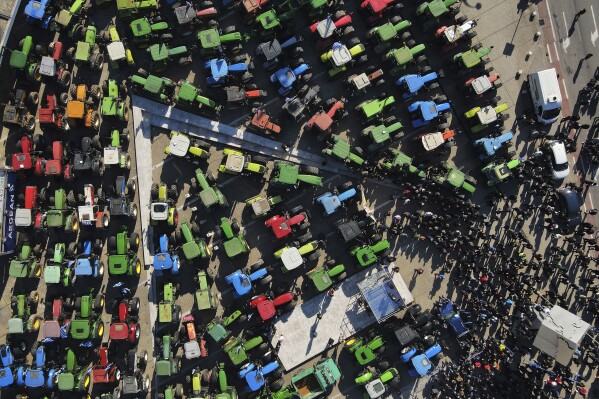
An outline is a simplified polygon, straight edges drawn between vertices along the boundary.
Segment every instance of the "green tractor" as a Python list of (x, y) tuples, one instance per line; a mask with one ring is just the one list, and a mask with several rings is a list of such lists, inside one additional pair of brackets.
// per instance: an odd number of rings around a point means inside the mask
[(69, 205), (75, 205), (75, 198), (72, 192), (67, 193), (63, 188), (55, 190), (54, 197), (51, 197), (49, 201), (55, 205), (42, 216), (42, 221), (39, 227), (65, 231), (66, 232), (77, 233), (80, 226), (76, 210)]
[(116, 0), (118, 15), (119, 18), (123, 20), (130, 20), (136, 17), (141, 13), (148, 13), (152, 11), (157, 11), (158, 7), (158, 0)]
[(101, 316), (105, 303), (105, 299), (104, 294), (99, 293), (95, 296), (92, 288), (89, 294), (80, 296), (75, 298), (74, 307), (75, 314), (74, 318), (69, 325), (69, 329), (71, 338), (79, 340), (95, 339), (102, 340), (104, 331), (104, 325)]
[(127, 130), (120, 131), (117, 129), (112, 129), (110, 136), (110, 140), (109, 145), (103, 148), (103, 158), (105, 167), (116, 167), (123, 169), (130, 170), (131, 166), (131, 158), (129, 154), (127, 154), (125, 146), (128, 143), (129, 137)]
[(217, 376), (219, 387), (219, 393), (214, 394), (214, 399), (238, 399), (238, 394), (236, 388), (228, 385), (227, 377), (224, 366), (225, 366), (223, 362), (219, 362), (216, 368)]
[(374, 51), (378, 54), (382, 54), (388, 51), (391, 46), (391, 42), (399, 37), (403, 42), (408, 41), (411, 36), (408, 31), (401, 33), (402, 31), (406, 30), (411, 26), (411, 22), (407, 20), (402, 20), (401, 17), (396, 15), (391, 18), (388, 22), (373, 28), (368, 31), (366, 36), (375, 44)]
[(162, 43), (168, 42), (174, 38), (170, 32), (171, 28), (167, 22), (156, 18), (150, 19), (145, 17), (134, 20), (129, 24), (133, 35), (133, 41), (138, 47), (143, 48), (148, 47), (151, 43), (160, 41)]
[(293, 186), (297, 188), (301, 182), (316, 186), (322, 186), (322, 177), (318, 176), (319, 172), (319, 169), (315, 167), (306, 165), (299, 165), (284, 161), (276, 161), (274, 164), (274, 169), (270, 179), (270, 183), (276, 186)]
[(104, 62), (104, 56), (100, 50), (100, 46), (96, 43), (97, 35), (97, 28), (91, 25), (86, 27), (81, 27), (79, 31), (84, 41), (78, 41), (76, 47), (72, 47), (67, 50), (67, 58), (79, 65), (80, 64), (85, 64), (90, 66), (94, 70), (101, 70)]
[(180, 80), (178, 84), (177, 89), (173, 98), (176, 105), (182, 107), (188, 107), (200, 110), (209, 114), (219, 116), (222, 106), (211, 99), (201, 94), (201, 90), (197, 87), (185, 80)]
[(217, 344), (222, 342), (231, 336), (231, 332), (228, 328), (231, 324), (237, 320), (241, 322), (246, 321), (247, 317), (239, 310), (235, 310), (235, 311), (225, 318), (216, 317), (206, 325), (206, 330), (208, 334)]
[(255, 17), (255, 22), (260, 28), (260, 35), (262, 39), (268, 39), (274, 37), (277, 33), (282, 31), (285, 23), (291, 23), (295, 17), (297, 10), (293, 5), (287, 6), (287, 10), (283, 12), (277, 10), (282, 10), (282, 6), (292, 4), (288, 0), (279, 5), (278, 9), (271, 9), (264, 12)]
[(390, 244), (388, 240), (379, 238), (376, 243), (370, 245), (366, 244), (353, 247), (350, 251), (351, 255), (356, 257), (359, 267), (362, 268), (368, 267), (376, 262), (381, 258), (387, 256), (390, 252)]
[(61, 285), (65, 287), (73, 285), (74, 269), (75, 262), (66, 261), (65, 258), (67, 247), (65, 243), (55, 243), (53, 248), (48, 248), (46, 252), (45, 261), (46, 262), (43, 273), (44, 277), (44, 282), (48, 285)]
[(308, 12), (310, 19), (318, 18), (327, 14), (334, 13), (335, 10), (342, 10), (344, 7), (344, 0), (298, 0), (298, 3)]
[(9, 63), (10, 67), (16, 70), (25, 72), (27, 79), (36, 82), (41, 82), (40, 65), (34, 59), (34, 54), (36, 51), (36, 46), (34, 46), (32, 36), (27, 36), (19, 42), (17, 49), (11, 51)]
[(404, 153), (396, 149), (392, 149), (390, 152), (390, 157), (386, 158), (382, 165), (385, 170), (392, 171), (402, 173), (408, 172), (422, 179), (426, 178), (426, 173), (413, 165), (413, 161), (411, 157), (408, 156)]
[(358, 375), (354, 380), (355, 383), (359, 385), (363, 385), (366, 391), (365, 399), (373, 399), (381, 397), (387, 392), (390, 392), (390, 387), (397, 389), (400, 380), (399, 371), (395, 368), (389, 368), (384, 371), (380, 372), (369, 367), (362, 371)]
[(172, 97), (176, 86), (175, 82), (167, 78), (150, 75), (143, 69), (139, 69), (137, 74), (131, 75), (130, 79), (133, 85), (134, 90), (141, 95), (144, 95), (170, 105), (172, 102)]
[(336, 135), (332, 135), (330, 138), (328, 147), (322, 150), (323, 154), (335, 157), (344, 162), (351, 165), (363, 166), (366, 162), (362, 156), (363, 150), (359, 147), (352, 148), (348, 141), (340, 136)]
[(333, 285), (346, 278), (345, 266), (342, 264), (338, 264), (332, 259), (330, 259), (322, 265), (314, 268), (307, 273), (307, 277), (313, 282), (316, 289), (320, 292), (326, 291)]
[(226, 217), (222, 217), (220, 224), (216, 231), (216, 236), (223, 239), (223, 245), (227, 257), (232, 258), (241, 254), (249, 252), (250, 249), (244, 237), (244, 232), (240, 227), (238, 222), (233, 218), (230, 223)]
[(140, 241), (139, 234), (136, 232), (129, 234), (126, 226), (122, 226), (122, 231), (113, 236), (108, 237), (108, 269), (110, 276), (121, 276), (125, 275), (134, 276), (140, 276), (142, 267), (141, 261), (137, 258), (136, 253)]
[(181, 249), (186, 261), (191, 262), (196, 258), (206, 259), (210, 258), (211, 254), (210, 249), (206, 244), (204, 240), (200, 238), (196, 238), (200, 232), (199, 226), (195, 223), (190, 223), (187, 221), (183, 221), (180, 227), (175, 230), (171, 236), (171, 241), (178, 244), (182, 242)]
[(184, 399), (184, 392), (183, 385), (181, 384), (176, 384), (175, 386), (171, 385), (167, 386), (164, 390), (163, 393), (159, 393), (158, 395), (158, 399)]
[[(49, 24), (49, 30), (54, 31), (58, 31), (65, 30), (69, 28), (73, 22), (83, 19), (82, 17), (87, 13), (88, 9), (85, 5), (86, 1), (84, 0), (74, 0), (70, 7), (67, 8), (63, 6), (56, 14), (53, 20)], [(71, 31), (68, 36), (72, 37)]]
[(494, 161), (482, 168), (482, 173), (486, 176), (487, 180), (488, 186), (493, 186), (507, 181), (513, 178), (514, 174), (514, 170), (518, 170), (521, 163), (521, 159), (517, 158), (507, 161)]
[(156, 338), (159, 349), (155, 366), (156, 377), (168, 377), (176, 375), (180, 371), (182, 363), (182, 357), (176, 355), (178, 342), (175, 338), (169, 335), (164, 335), (164, 336)]
[(21, 244), (21, 246), (16, 257), (10, 261), (9, 268), (9, 276), (16, 278), (40, 278), (42, 274), (42, 265), (40, 261), (40, 257), (42, 252), (42, 249), (40, 244), (34, 246), (26, 241)]
[(162, 289), (162, 297), (158, 305), (158, 323), (170, 323), (178, 326), (181, 319), (181, 307), (174, 302), (178, 291), (178, 284), (174, 284), (171, 282), (167, 282)]
[(383, 92), (378, 99), (372, 99), (364, 101), (359, 104), (355, 107), (355, 111), (362, 115), (364, 121), (368, 122), (376, 118), (379, 118), (383, 112), (389, 109), (389, 107), (395, 103), (395, 99), (394, 96), (388, 96)]
[(196, 307), (200, 310), (215, 309), (217, 304), (216, 305), (215, 297), (212, 292), (209, 285), (208, 280), (208, 274), (205, 270), (200, 270), (194, 277), (194, 281), (198, 284), (198, 288), (195, 293)]
[(458, 53), (452, 56), (451, 60), (453, 68), (460, 74), (468, 73), (473, 70), (487, 64), (491, 61), (487, 56), (491, 51), (493, 47), (484, 47), (479, 43), (478, 43), (467, 51)]
[(229, 206), (226, 198), (219, 188), (215, 185), (211, 187), (210, 183), (214, 184), (217, 178), (209, 171), (205, 175), (199, 167), (195, 172), (195, 178), (191, 178), (190, 185), (192, 190), (199, 193), (200, 199), (204, 207), (208, 210), (213, 207), (218, 206)]
[(444, 161), (437, 167), (432, 169), (430, 174), (433, 180), (438, 184), (446, 186), (455, 190), (461, 189), (471, 194), (475, 193), (477, 181), (472, 177), (468, 175), (456, 168), (451, 166), (448, 162)]
[(236, 54), (242, 51), (243, 47), (241, 43), (243, 41), (248, 41), (250, 37), (246, 34), (243, 35), (235, 30), (235, 26), (230, 26), (221, 31), (219, 28), (212, 28), (201, 31), (197, 33), (197, 38), (200, 43), (200, 55), (203, 57), (212, 57), (221, 53), (223, 49), (227, 50), (230, 54)]
[(189, 50), (186, 46), (169, 47), (163, 43), (158, 44), (154, 44), (147, 48), (147, 52), (150, 54), (151, 60), (150, 69), (154, 72), (162, 72), (166, 70), (170, 63), (176, 60), (179, 66), (190, 65), (192, 61), (192, 57)]
[(22, 334), (26, 332), (38, 332), (42, 322), (42, 317), (33, 314), (33, 310), (39, 301), (39, 295), (35, 290), (28, 295), (22, 294), (11, 297), (11, 305), (13, 312), (13, 317), (8, 320), (7, 325), (7, 333), (11, 336), (15, 334)]
[(424, 23), (422, 24), (425, 31), (429, 30), (432, 27), (439, 22), (441, 17), (446, 14), (456, 15), (460, 10), (460, 0), (433, 0), (429, 2), (424, 2), (419, 5), (416, 10), (416, 15), (422, 19)]
[(374, 334), (370, 334), (368, 342), (365, 337), (357, 338), (355, 337), (345, 342), (345, 346), (355, 357), (358, 364), (362, 366), (369, 364), (378, 358), (378, 353), (383, 351), (385, 348), (385, 342), (382, 336), (374, 336)]
[(249, 358), (248, 354), (253, 352), (252, 359), (256, 356), (260, 357), (264, 355), (269, 351), (269, 347), (262, 336), (259, 335), (247, 340), (240, 336), (229, 338), (223, 345), (223, 349), (231, 361), (235, 366), (240, 366), (248, 362)]
[(84, 398), (89, 396), (88, 391), (91, 385), (92, 375), (88, 369), (80, 366), (77, 361), (77, 355), (73, 350), (69, 348), (64, 356), (64, 367), (55, 375), (55, 379), (52, 383), (52, 388), (56, 388), (59, 393), (61, 392), (67, 394), (72, 397), (78, 395), (74, 392), (82, 393)]
[(418, 63), (423, 63), (427, 60), (425, 55), (420, 55), (426, 48), (424, 44), (415, 45), (414, 41), (410, 41), (411, 47), (407, 44), (402, 47), (393, 49), (389, 51), (385, 54), (384, 59), (391, 62), (394, 66), (390, 72), (392, 76), (397, 76), (410, 65)]
[[(115, 79), (108, 79), (103, 82), (102, 89), (103, 95), (100, 108), (102, 117), (117, 117), (119, 120), (127, 122), (129, 119), (129, 110), (123, 97), (119, 93), (119, 85)], [(125, 81), (120, 86), (122, 94), (126, 97), (127, 91)]]
[(375, 152), (385, 148), (391, 140), (403, 136), (403, 126), (394, 115), (383, 120), (383, 123), (375, 126), (369, 126), (362, 130), (362, 136), (368, 137), (371, 141), (367, 148), (368, 152)]
[(178, 194), (178, 187), (174, 184), (169, 187), (164, 182), (159, 184), (152, 184), (151, 189), (150, 220), (152, 225), (157, 225), (160, 223), (165, 223), (169, 226), (178, 226), (178, 214), (176, 206), (176, 201)]
[(219, 167), (219, 172), (236, 175), (253, 173), (263, 175), (268, 171), (267, 165), (268, 158), (261, 156), (256, 156), (244, 155), (242, 152), (228, 148), (223, 149), (223, 161)]
[(184, 157), (206, 159), (210, 158), (210, 144), (202, 140), (196, 139), (192, 139), (189, 135), (172, 130), (170, 132), (170, 140), (169, 144), (165, 149), (166, 154), (181, 158)]

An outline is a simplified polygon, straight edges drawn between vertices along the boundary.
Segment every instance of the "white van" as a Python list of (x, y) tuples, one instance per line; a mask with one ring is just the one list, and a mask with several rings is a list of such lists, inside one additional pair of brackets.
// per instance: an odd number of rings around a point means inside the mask
[(538, 121), (544, 124), (550, 124), (556, 121), (561, 111), (562, 101), (556, 70), (552, 68), (541, 71), (532, 73), (528, 75), (528, 81), (530, 93), (535, 114)]

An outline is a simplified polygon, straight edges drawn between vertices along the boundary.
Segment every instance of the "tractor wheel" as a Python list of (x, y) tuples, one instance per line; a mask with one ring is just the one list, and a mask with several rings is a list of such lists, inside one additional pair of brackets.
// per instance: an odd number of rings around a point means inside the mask
[(135, 193), (136, 189), (136, 184), (135, 180), (130, 179), (127, 183), (126, 189), (125, 190), (125, 194), (131, 196), (132, 198)]
[(460, 16), (456, 19), (456, 23), (459, 25), (460, 25), (466, 22), (467, 21), (467, 17), (463, 15), (461, 16)]
[(307, 259), (309, 261), (317, 261), (320, 256), (321, 251), (320, 250), (316, 250), (316, 251), (309, 255)]
[(183, 57), (179, 59), (178, 64), (183, 66), (188, 65), (192, 63), (192, 57), (191, 55), (189, 56)]
[(87, 392), (89, 388), (91, 382), (91, 378), (90, 374), (85, 374), (81, 379), (79, 383), (78, 390), (81, 392)]
[(67, 87), (70, 83), (71, 79), (71, 72), (66, 70), (65, 70), (59, 75), (58, 80), (59, 85), (63, 87)]
[(93, 243), (93, 249), (94, 253), (99, 254), (97, 255), (101, 254), (103, 247), (103, 243), (101, 239), (100, 238), (96, 238)]
[(69, 258), (73, 258), (76, 256), (77, 250), (77, 243), (73, 242), (72, 242), (68, 244), (67, 251), (66, 250), (67, 255)]
[(285, 313), (289, 313), (290, 312), (294, 309), (297, 303), (297, 301), (295, 300), (293, 300), (285, 305), (284, 304), (283, 310)]
[(78, 200), (80, 203), (84, 203), (85, 201), (85, 195), (81, 193), (79, 193), (78, 196)]
[(264, 156), (259, 156), (259, 155), (257, 156), (253, 156), (252, 158), (252, 162), (253, 162), (265, 165), (267, 164), (269, 160), (268, 158)]
[(133, 315), (135, 316), (138, 315), (140, 307), (140, 301), (138, 297), (133, 297), (129, 302), (129, 312)]
[(299, 243), (303, 245), (303, 244), (307, 243), (311, 238), (312, 240), (312, 234), (309, 232), (308, 232), (298, 237), (298, 239)]
[(24, 116), (23, 125), (28, 132), (33, 132), (35, 128), (35, 117), (32, 115), (28, 113)]
[(352, 37), (348, 42), (347, 48), (351, 48), (361, 43), (359, 38), (355, 37)]
[(146, 365), (147, 367), (148, 358), (148, 354), (147, 350), (143, 350), (140, 355), (139, 357), (138, 364), (138, 368), (145, 371)]
[(258, 270), (264, 265), (264, 261), (261, 259), (259, 260), (250, 266), (251, 273), (252, 272), (254, 272)]
[(416, 58), (416, 62), (418, 63), (422, 63), (426, 62), (427, 58), (425, 55), (421, 55)]
[(37, 106), (39, 103), (39, 96), (38, 92), (30, 92), (27, 97), (27, 103), (32, 106)]
[(99, 313), (101, 313), (104, 307), (105, 302), (105, 298), (103, 294), (100, 293), (96, 295), (94, 302), (94, 310)]
[(39, 331), (42, 322), (42, 318), (40, 316), (36, 315), (30, 315), (27, 324), (27, 329), (30, 331), (34, 332)]
[(482, 48), (482, 43), (477, 43), (473, 45), (472, 48), (472, 49), (477, 51)]
[(267, 275), (261, 279), (260, 282), (261, 285), (267, 285), (272, 281), (272, 277), (271, 275)]
[(92, 85), (90, 89), (90, 94), (94, 100), (98, 101), (101, 99), (102, 95), (102, 90), (100, 86), (98, 85)]
[(81, 151), (85, 153), (86, 153), (90, 152), (91, 148), (91, 138), (87, 137), (83, 137), (81, 141)]
[(234, 234), (236, 234), (240, 232), (240, 227), (238, 222), (234, 218), (231, 223), (231, 227), (233, 231)]
[(402, 20), (401, 16), (397, 15), (393, 16), (390, 20), (390, 21), (392, 24), (396, 24), (402, 21)]
[(435, 82), (431, 84), (428, 87), (429, 90), (433, 90), (439, 88), (439, 83)]
[(159, 185), (155, 183), (151, 185), (151, 199), (153, 200), (157, 200), (158, 198), (159, 189)]
[(74, 47), (70, 47), (67, 51), (66, 54), (66, 58), (71, 61), (74, 61), (75, 59), (76, 50)]
[(59, 95), (59, 103), (64, 106), (68, 103), (69, 99), (69, 94), (65, 92)]
[(181, 311), (180, 307), (177, 306), (173, 311), (172, 318), (172, 323), (174, 324), (178, 324), (181, 318)]
[(232, 33), (236, 31), (236, 27), (234, 25), (230, 25), (232, 26), (229, 26), (222, 30), (224, 35)]
[(144, 78), (146, 78), (150, 75), (149, 74), (145, 69), (141, 68), (139, 68), (137, 72), (138, 75)]
[(272, 392), (276, 392), (282, 389), (284, 385), (284, 380), (281, 378), (280, 378), (270, 383), (269, 387)]
[(133, 269), (133, 275), (138, 276), (140, 276), (142, 267), (141, 262), (138, 258), (135, 258), (133, 264), (134, 262)]
[(137, 232), (134, 232), (130, 235), (129, 240), (129, 246), (134, 250), (136, 250), (138, 248), (140, 240), (139, 235)]
[(191, 231), (194, 236), (196, 236), (200, 234), (200, 229), (196, 222), (192, 222), (191, 225)]
[(338, 191), (341, 192), (345, 191), (353, 187), (353, 183), (351, 181), (347, 181), (338, 187)]
[(130, 217), (135, 220), (137, 217), (138, 213), (138, 209), (136, 204), (132, 204), (130, 210)]
[(313, 166), (309, 166), (305, 165), (306, 166), (302, 166), (299, 168), (303, 171), (302, 172), (309, 174), (317, 175), (319, 174), (319, 170), (318, 168)]
[(472, 39), (477, 36), (477, 32), (473, 30), (466, 32), (466, 34), (467, 38)]
[(96, 149), (97, 150), (101, 150), (102, 148), (99, 135), (94, 135), (96, 136), (93, 136), (90, 143), (92, 148)]
[(353, 26), (349, 26), (345, 28), (344, 29), (342, 33), (343, 36), (349, 36), (355, 33), (355, 30)]
[(104, 274), (105, 265), (104, 264), (101, 260), (99, 263), (98, 270), (98, 275), (100, 279), (101, 279)]
[(173, 40), (173, 35), (169, 33), (165, 33), (160, 36), (160, 41), (163, 42), (168, 42), (172, 40)]
[(406, 41), (406, 45), (410, 48), (414, 47), (416, 45), (416, 41), (414, 39), (410, 39)]
[(239, 53), (243, 50), (243, 46), (240, 44), (239, 44), (232, 46), (229, 50), (231, 54), (235, 54)]
[(362, 55), (357, 59), (356, 63), (359, 65), (366, 63), (368, 60), (368, 56), (366, 55)]
[(108, 252), (111, 253), (115, 252), (116, 250), (117, 245), (116, 244), (116, 237), (114, 236), (109, 236), (107, 241), (108, 247)]
[(311, 73), (306, 73), (301, 76), (302, 81), (305, 83), (310, 82), (313, 76), (313, 74)]
[(102, 69), (103, 63), (103, 55), (100, 53), (98, 53), (95, 58), (91, 64), (91, 68), (97, 70), (98, 70)]
[(437, 126), (438, 131), (442, 132), (446, 130), (447, 129), (449, 125), (446, 123), (442, 123)]
[(495, 96), (495, 97), (490, 100), (490, 101), (493, 106), (497, 106), (502, 99), (501, 96)]
[(445, 95), (441, 95), (436, 98), (436, 100), (439, 102), (447, 102), (447, 97)]
[(112, 395), (111, 399), (120, 399), (121, 397), (121, 391), (119, 387), (115, 388), (112, 394)]
[(77, 86), (74, 84), (72, 84), (69, 88), (69, 95), (72, 99), (76, 99), (77, 93)]
[(100, 126), (100, 119), (99, 114), (95, 111), (93, 111), (90, 118), (90, 122), (91, 126), (94, 130), (98, 130)]
[(178, 196), (179, 189), (178, 188), (176, 184), (172, 184), (168, 189), (167, 192), (167, 196), (171, 199), (175, 200)]

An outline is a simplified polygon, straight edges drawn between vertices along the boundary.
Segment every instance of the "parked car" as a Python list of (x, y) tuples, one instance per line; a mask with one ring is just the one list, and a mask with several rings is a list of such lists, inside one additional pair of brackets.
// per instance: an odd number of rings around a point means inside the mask
[(567, 156), (567, 152), (564, 144), (562, 141), (552, 140), (547, 145), (547, 152), (550, 163), (549, 164), (553, 179), (557, 180), (561, 180), (566, 178), (569, 174), (569, 164)]

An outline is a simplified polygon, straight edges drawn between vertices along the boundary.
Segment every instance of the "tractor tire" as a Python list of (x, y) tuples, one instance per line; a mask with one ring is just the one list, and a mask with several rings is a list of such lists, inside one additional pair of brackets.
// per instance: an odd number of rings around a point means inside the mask
[(493, 97), (490, 101), (493, 106), (497, 106), (502, 99), (501, 96), (496, 96), (494, 97)]
[(304, 59), (302, 58), (297, 58), (292, 64), (293, 68), (297, 68), (298, 67), (304, 63), (305, 63)]
[(70, 97), (74, 100), (76, 99), (77, 93), (77, 85), (73, 84), (71, 84), (68, 92)]
[(472, 48), (472, 49), (477, 51), (478, 50), (482, 48), (482, 43), (477, 43), (473, 45)]
[(316, 250), (307, 257), (307, 260), (310, 261), (317, 261), (320, 256), (321, 251), (320, 250)]
[(138, 297), (135, 297), (130, 300), (128, 305), (130, 313), (135, 316), (139, 314), (140, 305), (140, 301)]
[(92, 98), (96, 101), (98, 101), (101, 99), (102, 95), (102, 90), (100, 86), (98, 85), (92, 85), (90, 89), (90, 94)]
[(299, 205), (290, 210), (289, 212), (291, 215), (295, 215), (304, 210), (303, 206)]
[(306, 73), (300, 77), (304, 83), (310, 82), (313, 76), (313, 74), (311, 73)]
[(102, 68), (104, 61), (104, 56), (100, 53), (98, 53), (95, 58), (91, 64), (91, 68), (97, 70), (103, 69)]
[(306, 230), (309, 226), (310, 228), (310, 223), (308, 222), (304, 222), (299, 225), (298, 230), (301, 231)]
[(347, 181), (338, 187), (338, 191), (341, 192), (343, 192), (353, 187), (353, 182), (349, 181)]
[(76, 256), (77, 252), (77, 243), (73, 242), (69, 243), (66, 251), (66, 255), (70, 258), (74, 258)]
[(236, 27), (233, 25), (231, 25), (223, 29), (223, 35), (224, 35), (232, 33), (236, 31)]
[(75, 59), (76, 50), (74, 47), (70, 47), (66, 52), (66, 57), (69, 61), (73, 62)]
[(360, 65), (365, 63), (368, 62), (368, 56), (366, 55), (361, 55), (356, 61), (357, 64)]
[(395, 24), (394, 25), (402, 21), (402, 20), (401, 16), (397, 15), (393, 16), (390, 20), (391, 24)]
[(37, 92), (30, 92), (27, 97), (26, 101), (28, 105), (36, 107), (39, 103), (39, 93)]
[(410, 39), (412, 37), (410, 32), (405, 32), (400, 36), (402, 37), (400, 37), (402, 41), (406, 41)]
[(87, 137), (83, 137), (81, 141), (81, 151), (85, 153), (86, 153), (90, 152), (91, 148), (91, 138)]
[(94, 302), (94, 310), (99, 313), (101, 313), (104, 307), (105, 303), (105, 298), (103, 294), (101, 293), (100, 293), (96, 295)]
[(300, 242), (299, 243), (303, 245), (303, 244), (307, 243), (311, 238), (312, 240), (312, 234), (309, 232), (307, 232), (296, 239)]
[(110, 254), (115, 252), (116, 250), (117, 245), (116, 242), (116, 238), (115, 236), (111, 236), (107, 238), (108, 253)]
[(136, 250), (138, 248), (140, 240), (139, 238), (139, 234), (136, 232), (134, 232), (130, 235), (129, 240), (129, 246), (134, 250)]
[(60, 104), (64, 106), (68, 103), (69, 99), (69, 94), (66, 92), (60, 94), (58, 100)]
[(176, 184), (172, 184), (167, 190), (167, 195), (169, 199), (177, 200), (179, 190)]
[(59, 77), (58, 80), (59, 85), (63, 87), (67, 87), (70, 83), (71, 79), (71, 72), (66, 70), (62, 72)]
[(35, 117), (32, 115), (28, 113), (24, 116), (23, 125), (28, 132), (33, 132), (35, 128)]
[(192, 62), (192, 57), (191, 55), (189, 56), (183, 57), (178, 60), (178, 64), (182, 66), (190, 65)]
[(445, 95), (441, 95), (436, 98), (437, 101), (442, 103), (443, 102), (447, 102), (448, 99), (447, 98)]
[(467, 21), (467, 17), (463, 15), (461, 16), (459, 16), (456, 20), (456, 24), (460, 25), (466, 22)]
[(259, 260), (250, 266), (251, 273), (252, 272), (254, 272), (258, 270), (264, 265), (264, 261), (261, 259)]
[(279, 378), (269, 384), (269, 387), (272, 392), (276, 392), (282, 389), (284, 385), (284, 380), (281, 378)]
[(177, 306), (173, 311), (172, 318), (172, 323), (176, 325), (178, 324), (181, 318), (181, 311), (180, 307)]
[(192, 222), (191, 225), (191, 231), (194, 236), (198, 236), (200, 233), (200, 229), (197, 223), (196, 222)]
[(442, 123), (437, 126), (438, 131), (442, 132), (446, 130), (449, 126), (447, 123)]
[(262, 286), (268, 285), (272, 280), (272, 276), (270, 275), (268, 275), (264, 277), (260, 280), (260, 285), (264, 285)]
[(91, 127), (95, 130), (99, 130), (100, 124), (100, 118), (98, 112), (94, 111), (93, 111), (91, 115), (90, 120)]
[(42, 323), (42, 319), (40, 316), (36, 315), (30, 315), (27, 322), (27, 329), (28, 331), (35, 332), (39, 331), (39, 329)]
[(252, 162), (261, 164), (265, 165), (267, 164), (269, 160), (267, 157), (263, 156), (253, 156), (252, 158)]
[(342, 35), (348, 37), (354, 34), (355, 34), (355, 30), (353, 26), (349, 26), (343, 29), (345, 30), (342, 31)]
[(416, 58), (416, 62), (418, 63), (422, 63), (426, 62), (427, 58), (425, 55), (421, 55)]
[(305, 165), (307, 166), (301, 166), (300, 168), (302, 172), (309, 174), (317, 175), (319, 174), (319, 170), (317, 167), (311, 166)]
[(416, 45), (416, 41), (414, 39), (410, 39), (406, 41), (406, 45), (410, 48), (414, 47)]
[(159, 185), (155, 183), (151, 185), (151, 199), (153, 200), (157, 200), (158, 198), (159, 189)]
[(430, 90), (438, 89), (439, 87), (439, 83), (435, 82), (433, 83), (431, 83), (428, 87), (429, 91)]
[(361, 43), (360, 39), (356, 37), (352, 37), (348, 42), (347, 48), (351, 48)]
[(231, 223), (231, 227), (233, 231), (234, 234), (238, 234), (239, 233), (241, 229), (239, 223), (238, 224), (237, 220), (233, 219)]
[(477, 36), (477, 32), (473, 30), (471, 30), (466, 33), (466, 37), (469, 39), (472, 39)]

